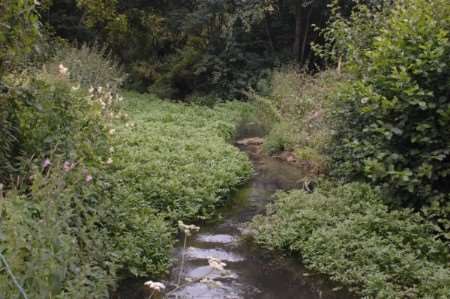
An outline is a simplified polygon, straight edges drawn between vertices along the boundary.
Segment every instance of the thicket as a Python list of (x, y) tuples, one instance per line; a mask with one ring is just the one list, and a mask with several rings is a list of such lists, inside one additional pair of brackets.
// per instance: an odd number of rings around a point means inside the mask
[[(290, 61), (309, 66), (320, 62), (311, 50), (310, 42), (315, 41), (319, 43), (322, 39), (314, 27), (324, 27), (330, 11), (327, 7), (328, 1), (279, 0), (199, 1), (121, 1), (64, 0), (60, 1), (44, 1), (40, 9), (43, 17), (42, 21), (51, 33), (71, 41), (92, 43), (95, 39), (108, 46), (121, 61), (130, 75), (126, 86), (141, 91), (151, 91), (163, 97), (174, 98), (188, 98), (192, 95), (202, 95), (213, 94), (218, 98), (231, 99), (244, 97), (242, 91), (251, 87), (255, 89), (260, 81), (269, 78), (271, 67)], [(341, 1), (345, 10), (352, 6), (353, 1)]]
[(311, 268), (321, 273), (329, 274), (331, 278), (344, 284), (360, 295), (371, 298), (447, 298), (450, 293), (450, 271), (448, 267), (450, 253), (447, 244), (435, 237), (433, 225), (420, 216), (407, 209), (390, 211), (384, 203), (384, 197), (366, 184), (355, 183), (308, 193), (299, 191), (278, 194), (275, 203), (268, 207), (267, 216), (255, 218), (251, 227), (256, 231), (256, 242), (270, 249), (285, 250), (300, 258)]
[(114, 134), (117, 138), (114, 144), (114, 166), (122, 184), (129, 187), (131, 193), (138, 194), (137, 205), (143, 207), (151, 207), (168, 216), (172, 221), (184, 219), (206, 218), (210, 217), (219, 200), (226, 196), (235, 187), (243, 183), (250, 174), (252, 168), (246, 156), (227, 142), (233, 135), (237, 124), (242, 117), (243, 110), (250, 109), (246, 104), (233, 102), (218, 105), (213, 108), (168, 103), (151, 97), (134, 94), (127, 94), (127, 112), (134, 117), (128, 127), (119, 126)]
[[(327, 103), (324, 119), (328, 138), (322, 143), (323, 155), (329, 158), (334, 183), (319, 182), (319, 189), (311, 193), (300, 191), (279, 194), (264, 216), (257, 217), (252, 224), (257, 242), (270, 249), (286, 251), (302, 259), (309, 267), (342, 283), (361, 295), (371, 298), (446, 298), (450, 295), (449, 248), (449, 191), (448, 187), (449, 153), (449, 50), (449, 4), (445, 1), (406, 0), (397, 2), (382, 1), (372, 5), (358, 4), (349, 17), (342, 15), (339, 6), (332, 7), (334, 14), (323, 34), (327, 42), (324, 46), (315, 46), (319, 54), (337, 67), (344, 75), (325, 100), (314, 101), (316, 107), (321, 103)], [(305, 131), (303, 124), (287, 139), (289, 126), (284, 125), (269, 135), (267, 147), (292, 150), (295, 138)], [(290, 102), (288, 94), (306, 94), (285, 87), (284, 102)], [(291, 109), (300, 119), (296, 123), (301, 124), (305, 113)], [(275, 115), (280, 123), (282, 109), (275, 107)], [(298, 101), (300, 107), (308, 110), (307, 102)], [(308, 143), (299, 143), (303, 150), (308, 149)], [(339, 185), (350, 181), (363, 181), (367, 182)], [(316, 91), (314, 85), (307, 90)]]
[(337, 134), (333, 155), (336, 172), (339, 176), (345, 175), (350, 178), (364, 178), (394, 194), (394, 204), (419, 209), (425, 207), (424, 212), (439, 223), (441, 236), (448, 238), (450, 207), (449, 171), (450, 167), (450, 133), (448, 129), (450, 125), (450, 86), (449, 82), (450, 72), (450, 4), (446, 1), (405, 0), (396, 4), (383, 24), (378, 26), (378, 34), (373, 36), (365, 49), (352, 42), (348, 47), (358, 48), (363, 65), (358, 61), (348, 61), (348, 68), (355, 79), (347, 85), (343, 87), (337, 97), (335, 113)]
[[(231, 103), (212, 108), (166, 104), (155, 99), (130, 95), (125, 99), (115, 92), (118, 83), (123, 76), (119, 69), (111, 70), (115, 65), (104, 52), (91, 48), (69, 49), (71, 54), (63, 57), (68, 65), (75, 64), (73, 71), (55, 58), (42, 68), (3, 76), (2, 80), (9, 88), (1, 93), (4, 103), (12, 104), (8, 112), (15, 117), (11, 126), (15, 149), (2, 142), (1, 149), (10, 156), (3, 156), (6, 161), (14, 161), (9, 168), (2, 168), (0, 195), (0, 252), (4, 258), (0, 272), (0, 293), (8, 298), (17, 297), (19, 290), (10, 274), (14, 275), (20, 286), (33, 298), (107, 298), (115, 288), (118, 280), (130, 274), (155, 278), (165, 274), (169, 266), (169, 252), (175, 239), (174, 220), (204, 218), (213, 215), (213, 209), (227, 192), (247, 178), (252, 170), (246, 157), (226, 142), (231, 136), (246, 107), (241, 103)], [(123, 107), (128, 100), (133, 103), (128, 116)], [(105, 84), (90, 87), (90, 83)], [(95, 59), (94, 67), (88, 63)]]
[(256, 112), (261, 124), (269, 132), (265, 138), (264, 151), (274, 155), (284, 151), (292, 152), (305, 166), (313, 176), (325, 173), (329, 166), (328, 148), (332, 135), (332, 130), (329, 115), (333, 106), (332, 99), (337, 91), (339, 84), (345, 80), (345, 75), (339, 74), (333, 70), (328, 70), (312, 75), (300, 70), (295, 66), (288, 66), (273, 71), (269, 87), (269, 91), (265, 94), (250, 94), (256, 107)]

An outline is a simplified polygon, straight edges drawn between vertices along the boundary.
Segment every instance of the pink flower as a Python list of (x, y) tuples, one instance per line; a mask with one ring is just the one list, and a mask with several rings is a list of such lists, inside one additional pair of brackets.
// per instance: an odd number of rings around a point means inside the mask
[(45, 168), (49, 167), (51, 165), (51, 161), (49, 159), (45, 159), (42, 163), (42, 167)]
[(66, 161), (65, 160), (63, 167), (64, 171), (67, 172), (71, 171), (74, 167), (74, 164), (72, 162)]

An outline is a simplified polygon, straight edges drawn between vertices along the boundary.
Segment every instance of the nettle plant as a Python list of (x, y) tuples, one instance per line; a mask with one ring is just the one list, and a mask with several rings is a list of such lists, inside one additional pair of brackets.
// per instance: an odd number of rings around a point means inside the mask
[[(339, 96), (337, 147), (335, 154), (335, 161), (341, 170), (348, 174), (361, 175), (396, 193), (402, 204), (417, 208), (427, 205), (436, 206), (442, 204), (441, 208), (435, 210), (441, 213), (448, 213), (450, 161), (450, 94), (449, 70), (450, 56), (450, 5), (448, 1), (441, 0), (430, 2), (422, 0), (408, 0), (397, 3), (380, 34), (374, 39), (373, 47), (364, 51), (368, 64), (365, 69), (361, 69), (355, 74), (361, 79), (344, 88)], [(442, 207), (447, 205), (447, 211)]]

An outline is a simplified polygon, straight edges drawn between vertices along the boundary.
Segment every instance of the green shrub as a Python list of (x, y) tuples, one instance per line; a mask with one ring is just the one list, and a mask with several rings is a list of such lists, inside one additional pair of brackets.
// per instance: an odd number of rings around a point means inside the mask
[(79, 83), (83, 88), (98, 87), (106, 88), (114, 92), (118, 92), (118, 88), (122, 85), (126, 77), (121, 67), (112, 56), (105, 46), (95, 43), (91, 45), (84, 44), (79, 47), (74, 47), (65, 45), (59, 46), (54, 56), (46, 66), (47, 70), (53, 74), (59, 74), (59, 65), (61, 64), (68, 68), (68, 75), (71, 81)]
[(321, 72), (313, 76), (300, 71), (291, 66), (273, 72), (272, 79), (272, 90), (270, 95), (266, 97), (254, 95), (254, 101), (257, 108), (257, 113), (263, 121), (265, 127), (271, 128), (264, 145), (265, 150), (270, 153), (286, 150), (297, 152), (309, 149), (314, 150), (319, 155), (324, 156), (330, 142), (331, 134), (329, 119), (330, 98), (336, 90), (339, 83), (346, 78), (330, 70)]
[[(47, 173), (42, 173), (41, 169), (37, 169), (33, 172), (30, 193), (21, 195), (18, 191), (9, 191), (0, 203), (1, 217), (1, 249), (19, 283), (32, 298), (107, 298), (108, 290), (114, 283), (111, 274), (115, 272), (114, 253), (111, 249), (112, 242), (108, 239), (108, 233), (100, 222), (101, 214), (105, 213), (103, 202), (98, 199), (93, 185), (85, 182), (85, 176), (80, 168), (68, 172), (62, 171), (62, 163), (56, 165)], [(0, 292), (7, 298), (18, 297), (18, 292), (5, 271), (0, 271)]]
[[(450, 113), (449, 85), (450, 44), (449, 40), (450, 28), (450, 5), (448, 1), (407, 0), (397, 3), (386, 23), (385, 27), (375, 39), (372, 47), (364, 52), (368, 65), (363, 69), (358, 69), (355, 75), (362, 79), (344, 87), (338, 95), (337, 120), (336, 150), (334, 154), (335, 165), (340, 172), (354, 176), (362, 176), (394, 192), (396, 201), (404, 205), (419, 208), (423, 206), (442, 205), (434, 210), (446, 218), (449, 212), (450, 189), (448, 184), (450, 165)], [(443, 229), (450, 229), (448, 222)]]
[(295, 144), (296, 136), (291, 132), (292, 128), (291, 128), (289, 123), (285, 122), (276, 123), (265, 138), (265, 143), (264, 141), (263, 147), (266, 152), (270, 154), (278, 153), (287, 150), (292, 150)]
[(6, 143), (1, 145), (0, 160), (8, 162), (1, 165), (0, 181), (7, 183), (11, 176), (22, 175), (19, 170), (21, 160), (33, 157), (37, 160), (45, 158), (54, 154), (61, 154), (66, 159), (74, 161), (80, 159), (87, 161), (94, 161), (108, 150), (106, 131), (111, 105), (102, 106), (99, 102), (102, 96), (98, 93), (89, 95), (84, 89), (75, 90), (75, 84), (62, 75), (56, 76), (43, 73), (31, 75), (27, 74), (19, 76), (15, 75), (4, 78), (8, 85), (7, 92), (0, 94), (0, 105), (6, 109), (2, 111), (1, 133)]
[[(62, 72), (56, 76), (43, 73), (30, 76), (8, 78), (11, 88), (3, 95), (6, 103), (11, 103), (10, 113), (14, 113), (15, 121), (13, 140), (18, 149), (14, 154), (16, 171), (2, 166), (2, 187), (10, 190), (4, 195), (0, 189), (0, 248), (26, 292), (36, 298), (106, 298), (119, 278), (119, 272), (156, 277), (166, 272), (169, 265), (169, 251), (175, 238), (170, 225), (155, 210), (137, 205), (132, 187), (119, 185), (122, 179), (109, 162), (111, 145), (110, 141), (111, 121), (121, 115), (115, 104), (118, 98), (106, 90), (95, 89), (89, 92), (68, 79)], [(18, 293), (5, 271), (0, 271), (0, 293), (11, 299)], [(14, 174), (13, 182), (3, 180)], [(17, 191), (11, 191), (13, 185), (17, 185)]]
[(217, 106), (213, 109), (201, 106), (174, 104), (163, 102), (153, 98), (132, 94), (127, 102), (129, 112), (132, 117), (128, 124), (117, 128), (113, 159), (123, 185), (129, 187), (132, 193), (137, 196), (136, 203), (139, 207), (146, 208), (150, 207), (166, 214), (170, 219), (175, 220), (187, 218), (208, 217), (220, 200), (236, 186), (242, 183), (250, 174), (251, 166), (246, 156), (225, 141), (231, 138), (240, 117), (240, 108), (245, 104), (230, 103)]
[(0, 84), (4, 74), (14, 69), (19, 65), (23, 63), (27, 55), (32, 51), (34, 43), (38, 38), (40, 33), (38, 16), (36, 8), (36, 2), (31, 0), (18, 1), (12, 0), (3, 0), (0, 4), (0, 25), (1, 23), (0, 32)]
[(450, 292), (450, 271), (448, 267), (450, 252), (445, 243), (435, 238), (433, 225), (427, 222), (420, 216), (408, 210), (390, 211), (383, 203), (383, 198), (366, 184), (350, 184), (328, 190), (319, 190), (311, 194), (301, 191), (278, 194), (276, 202), (268, 208), (267, 216), (258, 216), (251, 225), (256, 232), (257, 242), (271, 249), (279, 249), (290, 252), (301, 258), (312, 269), (330, 275), (332, 279), (343, 283), (362, 295), (371, 298), (446, 298)]

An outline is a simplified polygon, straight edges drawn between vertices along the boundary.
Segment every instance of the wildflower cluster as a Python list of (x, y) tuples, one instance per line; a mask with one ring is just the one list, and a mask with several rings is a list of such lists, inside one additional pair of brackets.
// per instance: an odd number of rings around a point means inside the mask
[(114, 108), (118, 103), (123, 101), (123, 97), (118, 94), (114, 93), (109, 86), (105, 87), (100, 86), (96, 87), (90, 87), (88, 91), (89, 91), (89, 98), (95, 102), (100, 104), (104, 113), (111, 118), (119, 118), (123, 115), (118, 114), (116, 115), (112, 112)]
[(182, 222), (184, 221), (178, 221), (178, 226), (181, 231), (183, 231), (186, 236), (191, 236), (192, 234), (192, 232), (198, 232), (200, 229), (201, 228), (197, 226), (190, 224), (192, 225), (187, 225)]
[(59, 64), (58, 69), (60, 75), (63, 76), (67, 76), (69, 74), (68, 70), (69, 69), (62, 64)]
[(159, 282), (148, 281), (143, 284), (150, 289), (154, 290), (155, 291), (160, 292), (164, 290), (166, 288), (164, 284), (160, 282)]

